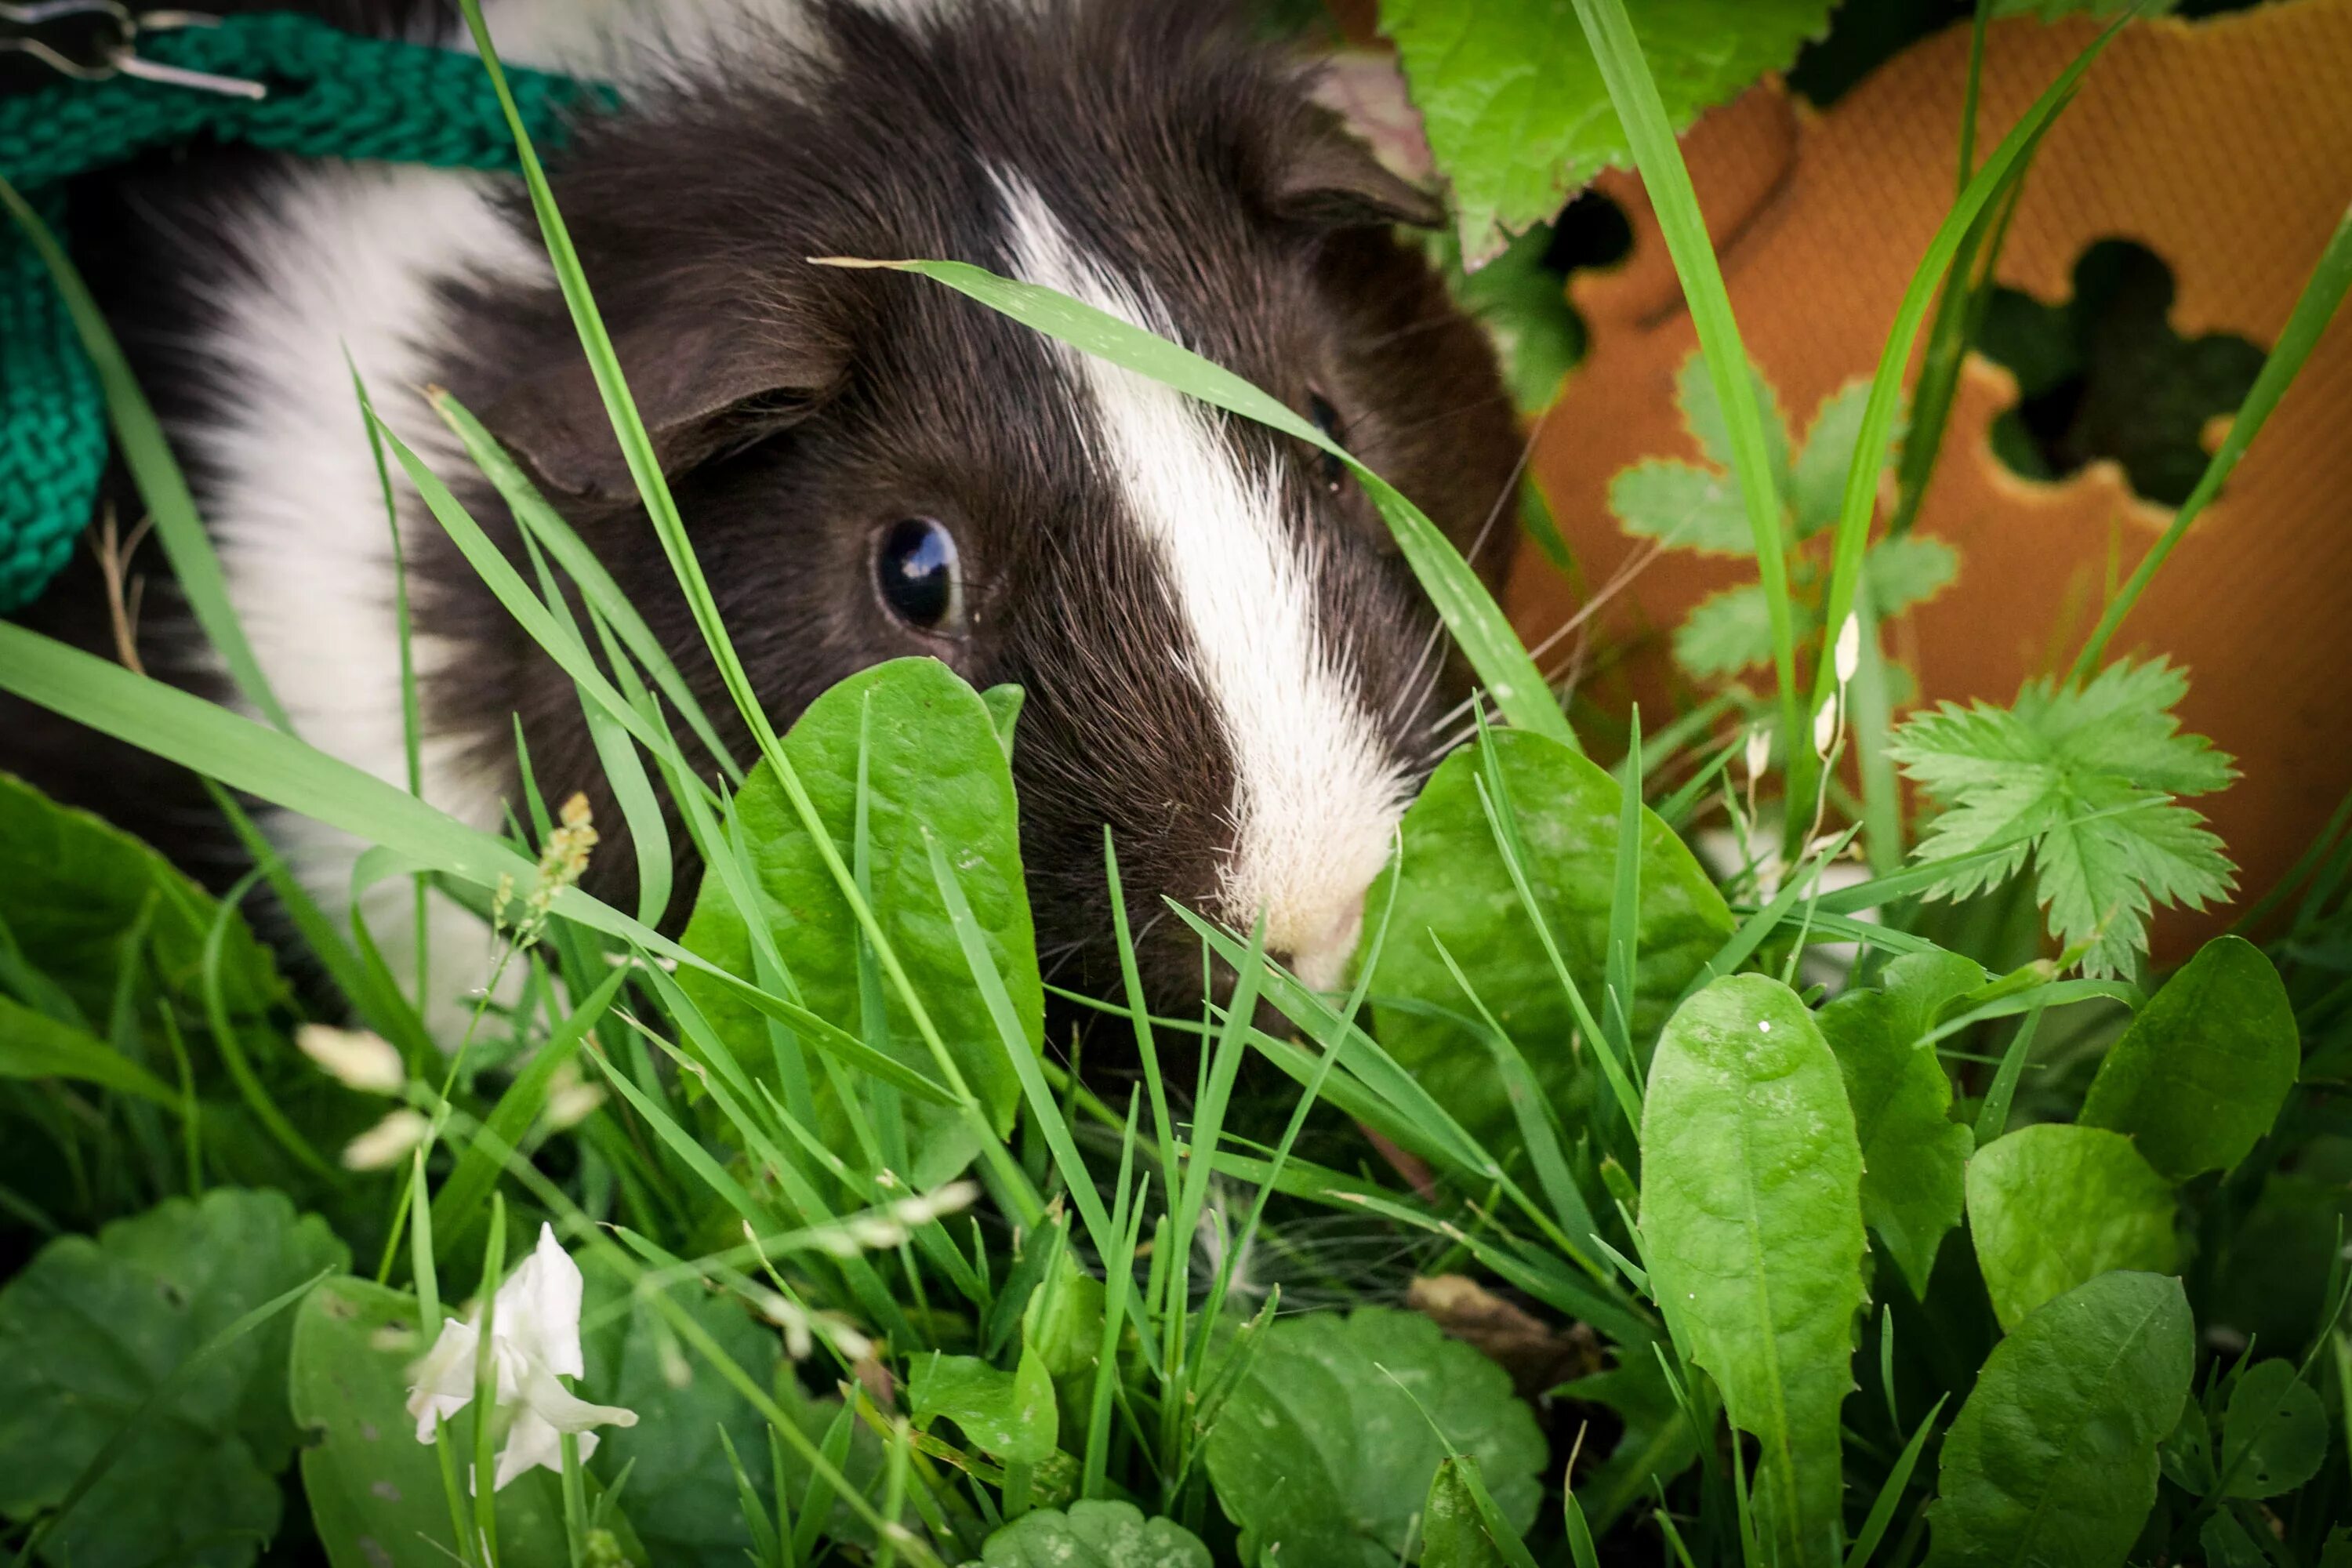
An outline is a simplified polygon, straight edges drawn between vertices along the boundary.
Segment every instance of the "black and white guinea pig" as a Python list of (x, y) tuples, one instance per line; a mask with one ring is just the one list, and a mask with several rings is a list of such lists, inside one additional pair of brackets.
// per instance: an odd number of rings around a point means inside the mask
[[(555, 191), (732, 637), (779, 729), (832, 682), (893, 656), (936, 655), (972, 682), (1026, 688), (1014, 762), (1039, 944), (1055, 979), (1112, 984), (1100, 832), (1114, 832), (1149, 976), (1163, 995), (1198, 994), (1199, 949), (1159, 913), (1162, 894), (1241, 926), (1264, 912), (1268, 944), (1312, 982), (1336, 982), (1356, 943), (1363, 901), (1464, 679), (1384, 523), (1336, 461), (1052, 342), (924, 279), (809, 265), (809, 257), (950, 257), (1055, 288), (1178, 340), (1307, 414), (1418, 502), (1490, 575), (1504, 553), (1518, 437), (1488, 343), (1394, 226), (1441, 222), (1437, 202), (1386, 171), (1312, 100), (1311, 74), (1192, 0), (488, 0), (491, 32), (511, 60), (614, 80), (625, 107), (581, 126), (556, 162)], [(524, 461), (667, 643), (714, 717), (731, 714), (631, 484), (515, 182), (493, 176), (214, 152), (183, 155), (121, 185), (100, 279), (191, 470), (246, 630), (303, 736), (389, 780), (404, 772), (391, 543), (344, 350), (385, 413), (454, 481), (467, 472), (417, 389), (447, 385)], [(430, 800), (488, 828), (515, 794), (514, 717), (551, 799), (584, 786), (608, 834), (619, 829), (572, 685), (516, 626), (411, 497), (404, 529), (415, 581)], [(86, 742), (11, 762), (140, 824), (117, 766)], [(280, 816), (271, 829), (304, 878), (340, 908), (359, 846), (313, 824)], [(485, 939), (463, 925), (435, 938), (438, 974), (478, 973)], [(455, 43), (455, 19), (415, 0), (389, 26)], [(609, 848), (593, 862), (591, 889), (625, 900), (632, 859)], [(82, 636), (103, 620), (65, 594), (37, 617)], [(459, 490), (499, 538), (515, 531), (480, 482)], [(174, 638), (151, 605), (148, 658), (169, 668)]]

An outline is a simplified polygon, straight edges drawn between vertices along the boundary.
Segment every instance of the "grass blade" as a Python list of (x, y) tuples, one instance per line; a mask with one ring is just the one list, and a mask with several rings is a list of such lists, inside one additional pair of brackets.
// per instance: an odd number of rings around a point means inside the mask
[(1892, 1521), (1944, 1404), (1950, 1395), (1941, 1395), (1909, 1439), (1887, 1478), (1845, 1560), (1844, 1568), (1865, 1568)]
[(1494, 600), (1465, 559), (1416, 506), (1309, 422), (1246, 380), (1142, 328), (1051, 289), (1005, 278), (968, 263), (931, 260), (872, 261), (834, 258), (825, 264), (876, 268), (916, 273), (933, 279), (1060, 342), (1146, 376), (1211, 405), (1260, 422), (1346, 462), (1381, 513), (1420, 582), (1498, 710), (1510, 723), (1577, 748), (1576, 737), (1549, 687)]
[(745, 775), (721, 742), (707, 713), (653, 632), (592, 551), (473, 415), (446, 392), (436, 391), (427, 399), (459, 439), (470, 458), (506, 501), (520, 526), (540, 542), (580, 589), (589, 606), (606, 623), (727, 774), (730, 784), (740, 786)]
[(59, 245), (14, 187), (0, 178), (0, 201), (23, 228), (49, 270), (104, 390), (118, 451), (148, 509), (181, 592), (244, 700), (278, 730), (291, 732), (292, 722), (274, 693), (230, 604), (224, 573), (160, 423), (99, 308)]
[(558, 1072), (574, 1058), (581, 1045), (619, 993), (629, 973), (619, 969), (566, 1016), (559, 1027), (535, 1052), (528, 1067), (511, 1082), (482, 1125), (498, 1142), (493, 1146), (477, 1142), (466, 1150), (431, 1205), (431, 1229), (445, 1252), (460, 1243), (469, 1232), (476, 1215), (497, 1179), (499, 1161), (490, 1152), (492, 1147), (515, 1148), (539, 1117)]
[[(1870, 391), (1848, 475), (1841, 514), (1834, 533), (1832, 565), (1822, 623), (1832, 633), (1822, 639), (1807, 710), (1815, 710), (1835, 689), (1834, 636), (1853, 610), (1881, 476), (1886, 467), (1903, 383), (1922, 323), (1948, 270), (1985, 207), (2021, 176), (2041, 137), (2073, 95), (2084, 72), (2129, 18), (2128, 14), (2110, 25), (2065, 68), (2003, 137), (1966, 184), (1932, 238), (1900, 300)], [(1792, 732), (1790, 799), (1811, 799), (1819, 761)], [(1792, 833), (1801, 814), (1790, 815)]]
[(1706, 224), (1661, 96), (1640, 47), (1623, 0), (1573, 0), (1576, 13), (1628, 141), (1681, 284), (1729, 437), (1733, 468), (1751, 528), (1771, 631), (1783, 740), (1792, 756), (1805, 744), (1797, 691), (1794, 624), (1780, 501), (1749, 364)]
[(2196, 517), (2212, 500), (2317, 343), (2352, 283), (2352, 212), (2347, 212), (2337, 225), (2288, 320), (2194, 489), (2175, 513), (2169, 524), (2107, 606), (2068, 674), (2070, 681), (2081, 682), (2097, 667), (2113, 636)]

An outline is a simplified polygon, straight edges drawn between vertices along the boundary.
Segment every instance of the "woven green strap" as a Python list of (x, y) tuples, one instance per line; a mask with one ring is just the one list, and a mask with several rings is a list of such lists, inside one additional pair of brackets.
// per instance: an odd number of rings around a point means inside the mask
[[(468, 54), (346, 34), (308, 16), (258, 13), (141, 37), (142, 53), (169, 65), (266, 83), (269, 93), (258, 101), (121, 75), (100, 82), (67, 82), (30, 94), (0, 98), (0, 177), (21, 190), (50, 227), (62, 234), (64, 184), (159, 147), (209, 137), (300, 155), (509, 171), (518, 167), (513, 142), (480, 61)], [(53, 280), (26, 237), (12, 226), (0, 230), (0, 617), (30, 605), (69, 559), (74, 539), (91, 518), (108, 452), (105, 405), (96, 375)], [(509, 69), (509, 81), (534, 142), (558, 139), (568, 111), (610, 101), (604, 89), (550, 73)]]

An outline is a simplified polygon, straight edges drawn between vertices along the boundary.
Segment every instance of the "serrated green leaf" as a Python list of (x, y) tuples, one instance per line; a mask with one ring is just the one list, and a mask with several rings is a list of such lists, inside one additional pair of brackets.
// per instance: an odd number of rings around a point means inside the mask
[(2187, 1398), (2194, 1349), (2192, 1319), (2179, 1281), (2152, 1274), (2117, 1271), (2105, 1274), (2044, 1303), (1993, 1349), (1944, 1443), (1927, 1568), (2019, 1568), (2025, 1563), (2112, 1568), (2123, 1563), (2155, 1498), (2158, 1471), (2156, 1447)]
[(1837, 1061), (1811, 1013), (1789, 987), (1765, 975), (1720, 978), (1683, 1005), (1662, 1034), (1651, 1070), (1643, 1126), (1642, 1230), (1653, 1291), (1692, 1361), (1714, 1376), (1731, 1422), (1760, 1442), (1755, 1489), (1759, 1529), (1787, 1568), (1830, 1563), (1842, 1508), (1839, 1410), (1853, 1380), (1849, 1365), (1863, 1289), (1862, 1153)]
[[(1788, 495), (1799, 538), (1807, 538), (1835, 522), (1842, 511), (1844, 489), (1861, 432), (1871, 388), (1868, 378), (1856, 378), (1846, 383), (1822, 401), (1814, 414), (1791, 471)], [(1903, 433), (1899, 414), (1893, 439), (1899, 444)]]
[[(1577, 1021), (1510, 878), (1477, 794), (1486, 747), (1492, 747), (1526, 846), (1530, 888), (1588, 1006), (1601, 1009), (1622, 790), (1609, 773), (1553, 741), (1518, 731), (1491, 731), (1482, 743), (1447, 757), (1402, 820), (1402, 854), (1368, 895), (1368, 908), (1386, 908), (1392, 879), (1396, 896), (1380, 969), (1371, 986), (1380, 1040), (1441, 1104), (1492, 1150), (1517, 1147), (1519, 1140), (1507, 1087), (1477, 1037), (1460, 1026), (1395, 1003), (1422, 1002), (1458, 1012), (1465, 1004), (1436, 943), (1453, 953), (1557, 1108), (1585, 1091), (1584, 1068), (1570, 1046)], [(1733, 921), (1718, 892), (1679, 838), (1654, 815), (1643, 810), (1640, 871), (1639, 969), (1631, 1018), (1637, 1039), (1654, 1034), (1689, 981), (1730, 934)]]
[(1304, 1563), (1321, 1568), (1393, 1568), (1446, 1449), (1437, 1433), (1478, 1461), (1492, 1495), (1512, 1528), (1524, 1530), (1534, 1517), (1546, 1448), (1532, 1415), (1511, 1393), (1508, 1374), (1469, 1346), (1448, 1339), (1426, 1317), (1386, 1308), (1363, 1308), (1345, 1316), (1320, 1311), (1276, 1321), (1206, 1440), (1205, 1458), (1219, 1504), (1239, 1527), (1241, 1561), (1256, 1568)]
[[(1572, 192), (1605, 167), (1627, 163), (1631, 149), (1580, 28), (1568, 6), (1554, 0), (1493, 0), (1473, 6), (1448, 0), (1391, 0), (1381, 9), (1381, 27), (1395, 42), (1433, 155), (1454, 189), (1464, 252), (1474, 267), (1501, 251), (1508, 235), (1551, 217)], [(1766, 72), (1788, 68), (1801, 43), (1824, 30), (1831, 0), (1654, 0), (1641, 8), (1634, 26), (1675, 129), (1685, 126), (1706, 108), (1727, 100)]]
[(1754, 539), (1734, 478), (1724, 472), (1671, 459), (1651, 459), (1618, 471), (1609, 485), (1608, 504), (1626, 533), (1657, 540), (1667, 546), (1709, 553), (1753, 557)]
[(1929, 795), (1946, 806), (1919, 846), (1916, 858), (1927, 863), (2016, 839), (2016, 853), (1971, 867), (1937, 885), (1930, 896), (1960, 897), (1997, 885), (2032, 856), (2050, 931), (2064, 944), (2092, 943), (2084, 968), (2094, 976), (2126, 973), (2142, 946), (2151, 907), (2181, 903), (2196, 908), (2230, 891), (2235, 879), (2221, 845), (2195, 812), (2172, 798), (2219, 790), (2233, 776), (2228, 758), (2201, 737), (2180, 733), (2171, 710), (2187, 691), (2182, 673), (2160, 661), (2113, 664), (2084, 688), (2030, 681), (2011, 708), (1947, 703), (1900, 728), (1888, 752)]
[[(283, 1194), (219, 1188), (197, 1202), (179, 1197), (104, 1228), (96, 1238), (72, 1236), (48, 1244), (0, 1293), (0, 1515), (22, 1521), (57, 1504), (89, 1462), (179, 1364), (241, 1316), (326, 1268), (343, 1267), (349, 1254), (319, 1217), (299, 1215)], [(45, 1563), (131, 1566), (180, 1561), (215, 1568), (252, 1563), (279, 1521), (279, 1489), (272, 1479), (291, 1458), (298, 1437), (282, 1373), (292, 1322), (284, 1315), (220, 1352), (151, 1422), (39, 1549)]]
[[(1676, 400), (1685, 426), (1708, 461), (1725, 470), (1735, 495), (1739, 495), (1728, 427), (1703, 353), (1695, 352), (1685, 360), (1676, 374)], [(1750, 365), (1750, 373), (1776, 496), (1788, 495), (1790, 455), (1788, 431), (1776, 392), (1759, 368)]]
[(1969, 1160), (1966, 1176), (1967, 1211), (1980, 1270), (2000, 1324), (2011, 1330), (2043, 1302), (2111, 1269), (2168, 1273), (2177, 1261), (2173, 1191), (2121, 1135), (2094, 1128), (2051, 1123), (2020, 1129), (1989, 1143)]
[(1774, 656), (1768, 600), (1762, 585), (1754, 584), (1716, 593), (1694, 607), (1673, 638), (1675, 661), (1696, 679), (1708, 681), (1768, 661)]
[(2155, 1170), (2175, 1181), (2235, 1166), (2270, 1129), (2296, 1078), (2302, 1051), (2293, 1007), (2278, 972), (2262, 951), (2239, 937), (2224, 936), (2207, 943), (2142, 1009), (2102, 1064), (2083, 1107), (2082, 1122), (2127, 1134)]
[[(108, 1013), (120, 964), (121, 939), (151, 898), (155, 905), (148, 932), (148, 952), (156, 972), (174, 998), (197, 1006), (206, 939), (220, 912), (218, 902), (154, 850), (86, 812), (59, 805), (15, 776), (0, 772), (0, 888), (5, 888), (5, 923), (33, 967), (65, 990), (89, 1018), (102, 1020)], [(219, 963), (224, 1002), (232, 1016), (250, 1016), (285, 999), (289, 993), (269, 953), (240, 915), (229, 915)]]
[(914, 1358), (909, 1386), (910, 1409), (919, 1421), (943, 1417), (954, 1421), (973, 1447), (1010, 1463), (1038, 1464), (1055, 1451), (1059, 1420), (1052, 1382), (1043, 1360), (1024, 1344), (1014, 1371), (1003, 1371), (976, 1357), (933, 1353)]
[[(783, 739), (783, 750), (845, 856), (853, 837), (861, 724), (867, 726), (873, 907), (969, 1085), (1000, 1134), (1008, 1131), (1021, 1088), (943, 908), (920, 828), (954, 846), (957, 872), (1032, 1047), (1042, 1033), (1042, 990), (1018, 844), (1016, 805), (1011, 774), (990, 710), (978, 694), (936, 659), (895, 659), (848, 678), (816, 699)], [(827, 1020), (858, 1018), (857, 931), (845, 899), (764, 764), (753, 772), (734, 804), (771, 929), (804, 1006)], [(755, 977), (751, 937), (718, 872), (707, 872), (683, 942), (689, 951), (748, 980)], [(919, 1190), (951, 1178), (976, 1154), (971, 1124), (951, 1110), (911, 1101), (905, 1106)], [(688, 971), (677, 978), (750, 1071), (763, 1073), (772, 1060), (766, 1020), (719, 983)], [(936, 1066), (895, 994), (886, 1000), (889, 1054), (927, 1076)], [(831, 1147), (850, 1147), (851, 1134), (827, 1075), (812, 1073), (821, 1135)]]
[(1049, 1509), (1034, 1511), (992, 1533), (982, 1548), (981, 1568), (1211, 1568), (1213, 1560), (1207, 1548), (1192, 1534), (1170, 1519), (1147, 1518), (1134, 1505), (1121, 1501), (1086, 1500), (1074, 1503), (1066, 1512)]
[(1931, 536), (1909, 533), (1879, 541), (1870, 546), (1864, 562), (1863, 581), (1873, 610), (1883, 620), (1930, 600), (1958, 577), (1958, 553), (1949, 543)]
[(2326, 1415), (2317, 1394), (2300, 1377), (2294, 1363), (2275, 1358), (2257, 1363), (2246, 1370), (2233, 1389), (2221, 1425), (2221, 1470), (2225, 1496), (2252, 1500), (2276, 1497), (2299, 1488), (2316, 1474), (2328, 1448), (2329, 1434)]
[(1879, 988), (1848, 993), (1822, 1010), (1818, 1024), (1835, 1053), (1853, 1112), (1864, 1163), (1861, 1191), (1864, 1218), (1894, 1259), (1915, 1297), (1925, 1300), (1929, 1275), (1944, 1235), (1960, 1221), (1963, 1206), (1963, 1172), (1974, 1142), (1969, 1129), (1950, 1120), (1951, 1086), (1941, 1061), (1925, 1037), (1943, 1005), (1985, 983), (1984, 970), (1971, 960), (1941, 952), (1905, 955), (1887, 965)]

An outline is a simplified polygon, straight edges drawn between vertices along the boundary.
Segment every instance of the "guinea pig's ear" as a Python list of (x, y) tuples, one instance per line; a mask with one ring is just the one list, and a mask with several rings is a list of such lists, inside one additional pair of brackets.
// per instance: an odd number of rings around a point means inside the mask
[(1365, 226), (1398, 223), (1428, 228), (1442, 225), (1447, 217), (1442, 199), (1424, 187), (1433, 171), (1418, 115), (1406, 94), (1404, 79), (1389, 55), (1351, 50), (1326, 61), (1317, 71), (1307, 106), (1271, 170), (1265, 187), (1267, 205), (1279, 216), (1343, 226)]
[[(814, 338), (794, 345), (732, 323), (663, 323), (616, 334), (614, 351), (664, 476), (673, 476), (720, 453), (750, 444), (804, 418), (837, 382), (847, 363), (845, 349)], [(592, 373), (576, 345), (553, 368), (519, 378), (496, 397), (483, 416), (485, 426), (554, 493), (587, 500), (615, 500), (635, 494), (635, 485)]]

